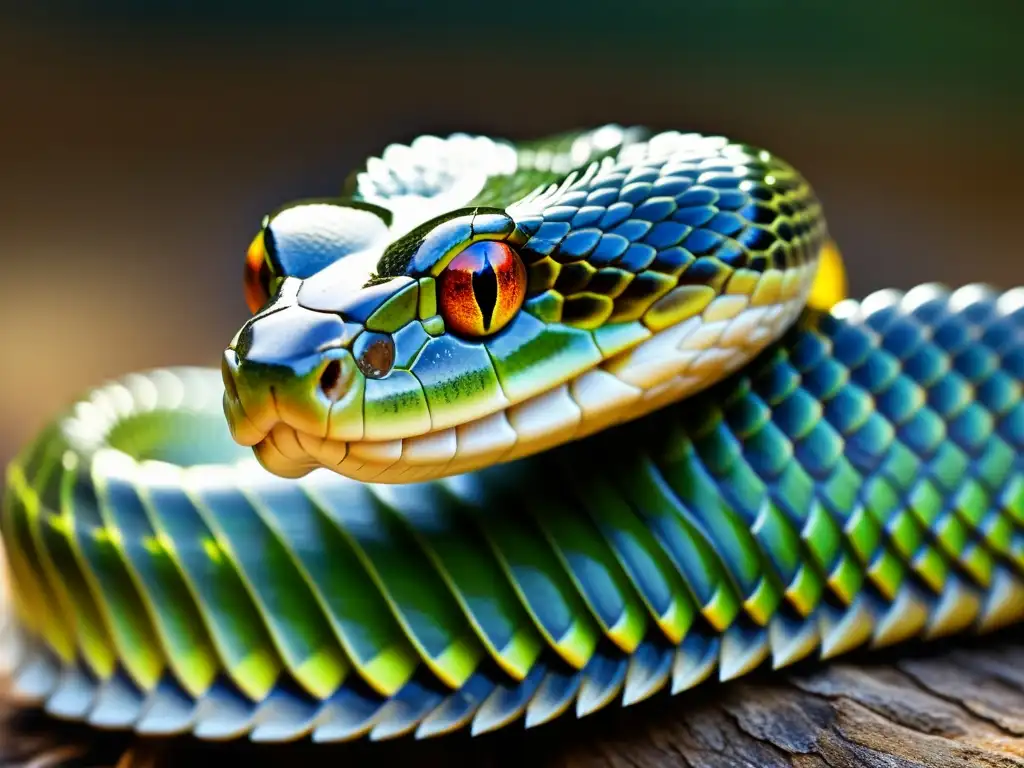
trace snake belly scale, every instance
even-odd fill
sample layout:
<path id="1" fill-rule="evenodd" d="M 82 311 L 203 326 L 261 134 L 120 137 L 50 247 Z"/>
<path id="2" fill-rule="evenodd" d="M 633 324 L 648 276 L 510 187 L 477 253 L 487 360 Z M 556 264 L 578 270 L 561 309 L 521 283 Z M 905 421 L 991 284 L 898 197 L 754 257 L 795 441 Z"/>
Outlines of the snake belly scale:
<path id="1" fill-rule="evenodd" d="M 1024 617 L 1024 290 L 929 285 L 836 302 L 836 263 L 820 205 L 801 174 L 771 153 L 719 137 L 608 127 L 520 145 L 466 134 L 391 146 L 352 177 L 340 197 L 298 201 L 268 215 L 248 251 L 245 286 L 252 314 L 228 346 L 220 369 L 170 368 L 130 375 L 82 395 L 8 466 L 1 526 L 11 589 L 0 629 L 14 695 L 59 717 L 146 734 L 263 741 L 381 739 L 540 725 L 572 710 L 576 716 L 772 666 L 921 638 L 994 630 Z"/>

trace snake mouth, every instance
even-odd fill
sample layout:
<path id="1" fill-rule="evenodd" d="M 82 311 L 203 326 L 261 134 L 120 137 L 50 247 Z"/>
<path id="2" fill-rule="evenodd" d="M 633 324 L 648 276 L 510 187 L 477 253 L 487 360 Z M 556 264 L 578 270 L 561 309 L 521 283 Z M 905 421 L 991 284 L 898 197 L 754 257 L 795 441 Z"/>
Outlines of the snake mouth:
<path id="1" fill-rule="evenodd" d="M 233 350 L 229 350 L 225 355 L 221 366 L 222 380 L 224 388 L 223 403 L 223 408 L 232 438 L 241 446 L 252 447 L 264 439 L 267 434 L 265 430 L 261 430 L 251 421 L 242 404 L 233 374 L 233 368 L 237 367 L 237 359 L 233 354 Z"/>
<path id="2" fill-rule="evenodd" d="M 266 389 L 267 397 L 262 398 L 262 402 L 257 403 L 252 392 L 247 392 L 247 397 L 243 398 L 237 380 L 240 364 L 237 353 L 233 348 L 228 348 L 222 357 L 221 375 L 224 388 L 223 401 L 223 409 L 232 438 L 240 445 L 246 447 L 253 447 L 261 443 L 280 421 L 280 417 L 274 405 L 275 399 L 271 386 Z"/>

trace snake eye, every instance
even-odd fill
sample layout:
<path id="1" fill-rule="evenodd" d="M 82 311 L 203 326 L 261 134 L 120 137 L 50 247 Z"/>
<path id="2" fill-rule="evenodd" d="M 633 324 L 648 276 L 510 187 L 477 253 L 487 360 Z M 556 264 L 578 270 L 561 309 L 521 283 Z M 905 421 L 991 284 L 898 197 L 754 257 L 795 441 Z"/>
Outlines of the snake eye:
<path id="1" fill-rule="evenodd" d="M 438 278 L 438 300 L 440 312 L 448 329 L 457 334 L 478 337 L 497 332 L 513 318 L 522 305 L 525 298 L 527 279 L 525 267 L 517 253 L 502 241 L 480 241 L 470 245 L 453 258 Z"/>
<path id="2" fill-rule="evenodd" d="M 263 230 L 251 242 L 247 253 L 244 274 L 244 286 L 246 302 L 251 312 L 255 314 L 266 304 L 270 297 L 270 286 L 272 275 L 267 257 Z"/>

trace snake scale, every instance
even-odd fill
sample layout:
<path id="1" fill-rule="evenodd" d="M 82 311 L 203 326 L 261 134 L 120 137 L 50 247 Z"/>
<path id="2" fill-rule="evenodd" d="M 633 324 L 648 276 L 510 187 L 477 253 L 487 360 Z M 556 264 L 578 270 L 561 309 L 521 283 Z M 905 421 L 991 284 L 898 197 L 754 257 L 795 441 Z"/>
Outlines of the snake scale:
<path id="1" fill-rule="evenodd" d="M 298 201 L 268 215 L 246 258 L 246 292 L 252 312 L 215 368 L 171 368 L 126 376 L 83 395 L 21 452 L 8 468 L 1 524 L 11 582 L 11 616 L 2 629 L 16 695 L 58 717 L 145 734 L 262 741 L 380 739 L 539 725 L 572 710 L 576 716 L 772 666 L 905 641 L 1001 627 L 1024 618 L 1024 289 L 918 287 L 841 301 L 842 269 L 812 188 L 793 167 L 767 151 L 714 136 L 608 127 L 521 144 L 462 134 L 390 146 L 351 176 L 340 197 Z"/>

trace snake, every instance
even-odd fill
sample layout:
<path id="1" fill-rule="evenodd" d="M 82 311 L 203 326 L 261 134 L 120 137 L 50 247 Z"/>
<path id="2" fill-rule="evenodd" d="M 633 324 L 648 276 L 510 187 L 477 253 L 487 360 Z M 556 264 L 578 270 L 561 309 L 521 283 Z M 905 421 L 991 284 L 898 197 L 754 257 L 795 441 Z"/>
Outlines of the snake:
<path id="1" fill-rule="evenodd" d="M 608 125 L 524 142 L 460 133 L 391 144 L 348 176 L 337 196 L 296 200 L 266 215 L 245 255 L 243 285 L 248 308 L 216 366 L 149 369 L 98 385 L 69 404 L 9 463 L 0 522 L 10 586 L 2 632 L 12 697 L 53 717 L 141 735 L 266 742 L 413 739 L 527 727 L 694 690 L 698 685 L 852 652 L 1008 627 L 1024 615 L 1024 289 L 928 283 L 848 298 L 845 265 L 810 182 L 773 152 L 717 135 Z"/>

